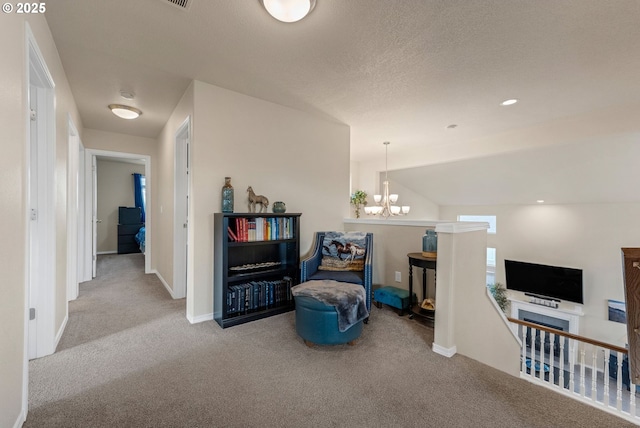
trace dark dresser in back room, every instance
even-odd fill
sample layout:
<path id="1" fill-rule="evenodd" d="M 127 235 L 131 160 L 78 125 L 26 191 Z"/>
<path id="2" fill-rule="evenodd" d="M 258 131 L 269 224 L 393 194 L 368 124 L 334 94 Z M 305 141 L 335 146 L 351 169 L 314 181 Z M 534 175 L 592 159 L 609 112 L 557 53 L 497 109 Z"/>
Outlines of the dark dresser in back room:
<path id="1" fill-rule="evenodd" d="M 139 244 L 135 241 L 135 236 L 143 225 L 145 224 L 141 222 L 141 211 L 139 207 L 119 207 L 118 234 L 118 254 L 136 253 L 140 252 Z"/>

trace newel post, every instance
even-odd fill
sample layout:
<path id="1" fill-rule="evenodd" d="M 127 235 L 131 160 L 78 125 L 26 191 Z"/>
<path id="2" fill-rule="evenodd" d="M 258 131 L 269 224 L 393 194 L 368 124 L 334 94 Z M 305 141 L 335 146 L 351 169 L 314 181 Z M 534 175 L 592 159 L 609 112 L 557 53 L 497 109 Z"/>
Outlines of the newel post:
<path id="1" fill-rule="evenodd" d="M 460 346 L 464 346 L 463 342 L 465 333 L 460 330 L 465 328 L 464 320 L 478 313 L 476 303 L 485 298 L 482 293 L 486 293 L 486 236 L 489 225 L 483 222 L 456 222 L 438 224 L 435 229 L 438 236 L 436 303 L 433 350 L 437 353 L 450 357 L 458 352 Z"/>

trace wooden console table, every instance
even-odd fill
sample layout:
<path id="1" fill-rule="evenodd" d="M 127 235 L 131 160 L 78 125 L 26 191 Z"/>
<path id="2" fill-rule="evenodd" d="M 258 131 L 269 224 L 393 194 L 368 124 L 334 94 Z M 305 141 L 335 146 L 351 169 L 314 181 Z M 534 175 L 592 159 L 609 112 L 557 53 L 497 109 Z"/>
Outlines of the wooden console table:
<path id="1" fill-rule="evenodd" d="M 434 275 L 436 271 L 436 257 L 424 257 L 421 252 L 407 253 L 409 264 L 409 285 L 410 307 L 410 313 L 409 317 L 411 318 L 415 315 L 433 321 L 435 318 L 435 310 L 431 311 L 427 311 L 421 308 L 420 305 L 414 306 L 413 297 L 413 267 L 422 268 L 422 301 L 427 297 L 427 277 L 426 270 L 430 269 L 434 270 Z"/>

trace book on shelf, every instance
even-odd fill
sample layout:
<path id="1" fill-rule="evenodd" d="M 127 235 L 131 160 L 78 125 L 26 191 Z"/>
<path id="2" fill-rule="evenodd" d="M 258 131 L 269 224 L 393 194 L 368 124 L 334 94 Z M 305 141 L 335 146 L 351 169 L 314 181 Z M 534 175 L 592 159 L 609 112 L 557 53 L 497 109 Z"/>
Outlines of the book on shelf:
<path id="1" fill-rule="evenodd" d="M 228 227 L 228 233 L 230 240 L 237 242 L 248 242 L 293 239 L 293 232 L 294 222 L 292 217 L 236 217 L 235 223 L 231 222 Z"/>
<path id="2" fill-rule="evenodd" d="M 226 229 L 228 229 L 228 234 L 229 238 L 233 241 L 238 241 L 238 237 L 237 236 L 233 231 L 230 226 Z"/>
<path id="3" fill-rule="evenodd" d="M 281 280 L 263 281 L 253 281 L 238 285 L 232 285 L 227 288 L 227 315 L 231 315 L 252 312 L 250 311 L 262 310 L 267 308 L 291 303 L 292 299 L 291 293 L 292 281 L 291 277 L 285 277 Z"/>

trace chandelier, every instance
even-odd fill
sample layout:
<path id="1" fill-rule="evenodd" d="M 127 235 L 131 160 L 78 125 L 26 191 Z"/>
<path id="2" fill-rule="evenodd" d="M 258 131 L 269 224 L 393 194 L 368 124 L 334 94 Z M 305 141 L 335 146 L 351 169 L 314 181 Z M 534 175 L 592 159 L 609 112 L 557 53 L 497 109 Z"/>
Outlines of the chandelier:
<path id="1" fill-rule="evenodd" d="M 385 218 L 386 219 L 391 216 L 405 215 L 409 213 L 410 209 L 410 206 L 401 206 L 395 205 L 398 199 L 398 194 L 389 194 L 388 169 L 388 145 L 391 143 L 387 141 L 383 143 L 385 146 L 385 179 L 383 183 L 383 195 L 378 194 L 374 195 L 374 201 L 377 206 L 365 206 L 364 209 L 366 214 L 371 215 L 377 215 Z"/>

